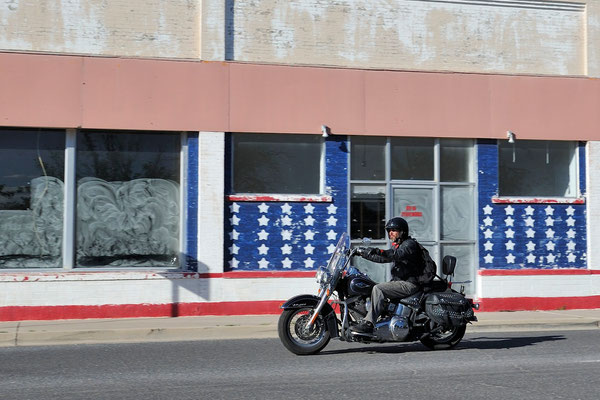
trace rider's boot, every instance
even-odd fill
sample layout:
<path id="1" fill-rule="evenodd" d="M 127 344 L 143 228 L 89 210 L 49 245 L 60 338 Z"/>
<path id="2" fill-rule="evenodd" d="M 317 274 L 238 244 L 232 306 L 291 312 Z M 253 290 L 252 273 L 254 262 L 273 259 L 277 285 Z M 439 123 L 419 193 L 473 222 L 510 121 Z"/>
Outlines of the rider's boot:
<path id="1" fill-rule="evenodd" d="M 354 332 L 361 333 L 372 333 L 374 328 L 373 324 L 369 321 L 365 320 L 362 320 L 355 326 L 350 329 Z"/>

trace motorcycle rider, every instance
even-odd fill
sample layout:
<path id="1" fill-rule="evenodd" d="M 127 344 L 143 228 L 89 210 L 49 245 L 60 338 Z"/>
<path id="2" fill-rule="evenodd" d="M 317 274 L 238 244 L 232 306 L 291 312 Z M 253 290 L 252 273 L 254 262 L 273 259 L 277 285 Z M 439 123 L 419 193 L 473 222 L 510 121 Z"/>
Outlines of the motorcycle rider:
<path id="1" fill-rule="evenodd" d="M 391 249 L 383 250 L 376 248 L 364 248 L 359 250 L 358 254 L 368 260 L 378 263 L 386 263 L 393 262 L 391 281 L 377 284 L 373 287 L 371 295 L 371 302 L 366 316 L 359 324 L 352 328 L 353 332 L 364 333 L 372 333 L 376 321 L 383 309 L 385 298 L 394 299 L 403 298 L 418 292 L 421 288 L 418 282 L 424 268 L 424 263 L 421 249 L 417 241 L 408 235 L 409 229 L 407 221 L 400 217 L 394 217 L 386 223 L 385 228 L 391 243 Z"/>

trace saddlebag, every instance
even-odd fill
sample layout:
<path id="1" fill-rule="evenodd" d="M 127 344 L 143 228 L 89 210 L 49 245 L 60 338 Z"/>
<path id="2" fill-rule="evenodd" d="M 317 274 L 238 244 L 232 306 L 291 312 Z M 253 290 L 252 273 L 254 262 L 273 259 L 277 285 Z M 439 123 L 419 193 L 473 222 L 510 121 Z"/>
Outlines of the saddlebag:
<path id="1" fill-rule="evenodd" d="M 432 293 L 427 296 L 425 303 L 425 309 L 428 316 L 436 323 L 448 328 L 465 325 L 468 321 L 476 320 L 472 309 L 471 302 L 459 293 L 449 291 L 441 293 Z"/>

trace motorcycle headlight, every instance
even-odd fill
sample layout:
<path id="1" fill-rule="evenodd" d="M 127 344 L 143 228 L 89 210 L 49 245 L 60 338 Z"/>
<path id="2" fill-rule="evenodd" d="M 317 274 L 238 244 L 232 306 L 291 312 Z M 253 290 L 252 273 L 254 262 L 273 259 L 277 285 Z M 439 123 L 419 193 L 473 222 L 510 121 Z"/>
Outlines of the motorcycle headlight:
<path id="1" fill-rule="evenodd" d="M 316 279 L 317 283 L 321 285 L 329 282 L 331 278 L 331 275 L 329 271 L 323 267 L 320 267 L 318 271 L 317 270 Z"/>

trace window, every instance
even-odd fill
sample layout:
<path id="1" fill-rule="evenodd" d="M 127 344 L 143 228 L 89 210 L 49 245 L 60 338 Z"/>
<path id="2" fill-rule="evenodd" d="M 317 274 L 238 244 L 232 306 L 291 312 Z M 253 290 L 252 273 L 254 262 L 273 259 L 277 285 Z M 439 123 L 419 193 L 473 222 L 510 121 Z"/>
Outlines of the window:
<path id="1" fill-rule="evenodd" d="M 384 228 L 385 222 L 385 185 L 367 185 L 353 184 L 351 195 L 351 238 L 368 238 L 381 240 L 385 240 L 386 236 Z"/>
<path id="2" fill-rule="evenodd" d="M 385 180 L 385 151 L 387 140 L 385 137 L 373 137 L 357 136 L 352 138 L 351 143 L 351 179 L 356 180 Z"/>
<path id="3" fill-rule="evenodd" d="M 519 140 L 512 144 L 505 141 L 499 141 L 499 196 L 546 197 L 577 197 L 576 142 Z"/>
<path id="4" fill-rule="evenodd" d="M 395 180 L 434 180 L 434 139 L 426 138 L 391 138 L 391 178 Z"/>
<path id="5" fill-rule="evenodd" d="M 33 129 L 0 129 L 0 269 L 98 267 L 180 267 L 180 170 L 181 134 L 164 132 L 122 132 Z M 63 210 L 75 210 L 74 215 Z M 76 152 L 76 163 L 71 161 Z"/>
<path id="6" fill-rule="evenodd" d="M 61 266 L 61 252 L 63 233 L 63 188 L 65 135 L 63 131 L 36 129 L 1 129 L 0 134 L 0 268 L 44 268 Z"/>
<path id="7" fill-rule="evenodd" d="M 233 167 L 233 192 L 238 193 L 310 194 L 321 193 L 321 179 L 322 137 L 314 135 L 267 134 L 251 134 L 233 133 L 232 137 Z"/>
<path id="8" fill-rule="evenodd" d="M 77 240 L 76 264 L 80 267 L 160 266 L 165 267 L 179 267 L 179 209 L 180 135 L 170 133 L 82 131 L 77 134 Z"/>

